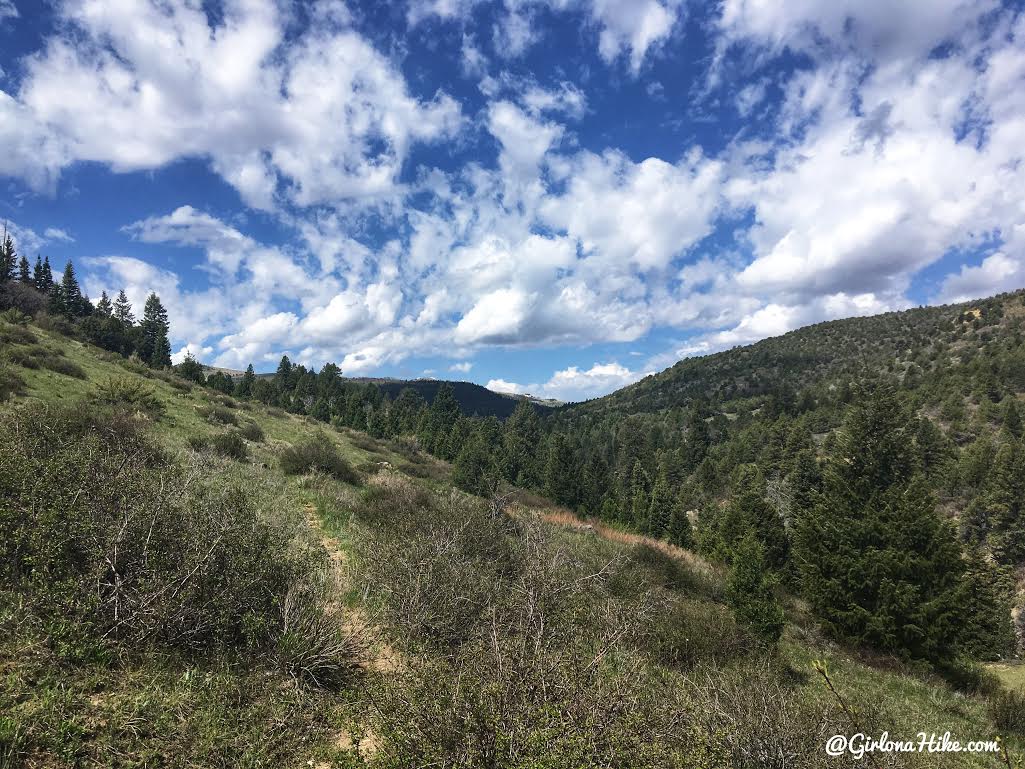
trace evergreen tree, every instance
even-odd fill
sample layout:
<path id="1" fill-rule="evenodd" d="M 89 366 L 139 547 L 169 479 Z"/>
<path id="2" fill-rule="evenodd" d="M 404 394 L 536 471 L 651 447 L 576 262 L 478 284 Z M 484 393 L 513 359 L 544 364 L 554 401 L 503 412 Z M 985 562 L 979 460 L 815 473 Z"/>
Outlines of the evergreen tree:
<path id="1" fill-rule="evenodd" d="M 49 287 L 44 284 L 43 277 L 43 267 L 41 255 L 38 255 L 33 270 L 33 285 L 37 290 L 45 292 Z"/>
<path id="2" fill-rule="evenodd" d="M 72 263 L 69 259 L 65 267 L 59 289 L 60 301 L 59 308 L 61 313 L 68 317 L 76 317 L 84 314 L 83 309 L 83 297 Z"/>
<path id="3" fill-rule="evenodd" d="M 465 442 L 456 458 L 453 468 L 453 481 L 457 487 L 472 494 L 488 498 L 497 490 L 499 474 L 498 464 L 489 445 L 490 441 L 482 430 L 482 422 Z"/>
<path id="4" fill-rule="evenodd" d="M 671 519 L 674 512 L 674 501 L 664 473 L 661 472 L 652 489 L 650 507 L 647 517 L 648 525 L 648 533 L 655 538 L 664 538 L 669 531 Z"/>
<path id="5" fill-rule="evenodd" d="M 249 398 L 253 396 L 253 388 L 256 380 L 255 371 L 253 365 L 249 364 L 243 376 L 238 382 L 235 389 L 235 395 L 241 398 Z"/>
<path id="6" fill-rule="evenodd" d="M 201 385 L 206 383 L 206 377 L 202 366 L 192 354 L 193 353 L 187 351 L 184 360 L 174 367 L 176 373 L 184 379 L 195 382 Z"/>
<path id="7" fill-rule="evenodd" d="M 776 571 L 783 569 L 789 557 L 789 544 L 785 528 L 780 516 L 772 505 L 766 500 L 766 486 L 764 478 L 758 468 L 752 465 L 740 467 L 733 495 L 730 502 L 735 520 L 743 527 L 739 533 L 741 538 L 746 534 L 746 530 L 752 530 L 763 547 L 763 556 L 766 567 Z M 739 542 L 735 539 L 724 543 L 729 547 L 735 549 Z"/>
<path id="8" fill-rule="evenodd" d="M 745 627 L 762 643 L 768 645 L 775 644 L 781 636 L 785 621 L 783 609 L 775 595 L 776 580 L 765 564 L 763 547 L 751 530 L 737 545 L 727 585 L 726 597 L 740 624 Z"/>
<path id="9" fill-rule="evenodd" d="M 97 314 L 105 318 L 111 318 L 113 313 L 113 306 L 108 296 L 105 291 L 102 291 L 100 299 L 96 306 Z"/>
<path id="10" fill-rule="evenodd" d="M 813 510 L 797 521 L 795 556 L 801 572 L 803 593 L 826 628 L 837 636 L 889 652 L 934 661 L 949 660 L 957 648 L 959 583 L 962 566 L 958 545 L 949 524 L 937 514 L 932 493 L 915 471 L 917 465 L 909 421 L 891 385 L 883 385 L 855 400 L 824 469 L 823 489 Z"/>
<path id="11" fill-rule="evenodd" d="M 1002 420 L 1004 429 L 1008 431 L 1014 438 L 1022 438 L 1022 422 L 1019 410 L 1016 404 L 1016 399 L 1012 397 L 1007 399 L 1007 403 L 1005 407 Z"/>
<path id="12" fill-rule="evenodd" d="M 987 561 L 979 549 L 972 549 L 965 557 L 965 574 L 962 582 L 960 603 L 967 610 L 960 619 L 963 623 L 962 640 L 964 650 L 975 659 L 994 661 L 1006 656 L 1013 651 L 1015 639 L 1011 617 L 1014 583 L 1009 575 Z"/>
<path id="13" fill-rule="evenodd" d="M 681 497 L 673 507 L 669 521 L 667 535 L 668 541 L 675 546 L 687 549 L 692 549 L 694 545 L 694 535 L 692 526 Z"/>
<path id="14" fill-rule="evenodd" d="M 117 298 L 113 304 L 113 317 L 125 326 L 130 327 L 134 325 L 135 321 L 131 305 L 124 290 L 120 290 Z"/>
<path id="15" fill-rule="evenodd" d="M 2 241 L 0 239 L 0 283 L 4 283 L 13 278 L 17 264 L 17 256 L 14 245 L 13 239 L 7 230 L 5 225 Z"/>
<path id="16" fill-rule="evenodd" d="M 540 440 L 540 428 L 537 410 L 532 404 L 522 399 L 506 422 L 503 436 L 504 458 L 503 474 L 507 480 L 518 485 L 528 487 L 536 487 L 540 482 L 536 456 Z"/>
<path id="17" fill-rule="evenodd" d="M 170 354 L 170 345 L 168 337 L 169 325 L 167 313 L 156 293 L 151 292 L 147 298 L 144 308 L 144 313 L 141 325 L 142 339 L 139 352 L 141 358 L 154 368 L 162 368 L 171 365 Z"/>
<path id="18" fill-rule="evenodd" d="M 649 478 L 643 468 L 639 459 L 634 461 L 630 477 L 630 502 L 631 524 L 643 530 L 645 526 L 650 506 L 650 499 L 648 489 Z"/>
<path id="19" fill-rule="evenodd" d="M 454 460 L 456 455 L 462 447 L 453 432 L 460 418 L 461 414 L 452 386 L 446 382 L 440 386 L 428 410 L 428 416 L 427 435 L 425 440 L 428 451 L 449 461 Z"/>
<path id="20" fill-rule="evenodd" d="M 20 258 L 18 270 L 18 280 L 24 285 L 32 285 L 33 282 L 31 276 L 29 262 L 23 253 Z"/>
<path id="21" fill-rule="evenodd" d="M 576 501 L 575 465 L 572 447 L 561 433 L 554 433 L 548 443 L 547 459 L 544 475 L 544 492 L 554 503 L 572 507 Z"/>
<path id="22" fill-rule="evenodd" d="M 48 256 L 45 256 L 43 260 L 42 275 L 42 285 L 40 290 L 49 291 L 54 284 L 53 272 L 50 264 Z"/>
<path id="23" fill-rule="evenodd" d="M 313 404 L 309 411 L 309 416 L 323 422 L 329 422 L 331 417 L 330 407 L 326 398 L 320 397 Z M 374 430 L 370 429 L 368 432 L 375 434 Z"/>

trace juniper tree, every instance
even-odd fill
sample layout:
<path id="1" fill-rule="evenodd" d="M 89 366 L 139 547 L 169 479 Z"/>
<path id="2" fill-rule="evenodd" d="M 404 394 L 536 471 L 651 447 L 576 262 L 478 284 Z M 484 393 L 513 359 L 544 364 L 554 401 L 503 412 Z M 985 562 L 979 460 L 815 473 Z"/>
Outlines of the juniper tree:
<path id="1" fill-rule="evenodd" d="M 959 546 L 949 523 L 939 516 L 932 493 L 919 473 L 912 438 L 914 425 L 897 398 L 893 386 L 884 384 L 856 399 L 836 439 L 835 449 L 824 465 L 822 490 L 813 509 L 796 521 L 795 557 L 800 571 L 804 595 L 826 629 L 834 635 L 890 653 L 937 662 L 950 658 L 957 652 L 960 577 L 962 570 Z"/>
<path id="2" fill-rule="evenodd" d="M 764 549 L 753 531 L 749 531 L 735 547 L 733 562 L 727 583 L 726 597 L 740 624 L 748 629 L 762 644 L 773 645 L 780 639 L 785 622 L 783 609 L 775 594 L 776 580 L 764 561 Z"/>

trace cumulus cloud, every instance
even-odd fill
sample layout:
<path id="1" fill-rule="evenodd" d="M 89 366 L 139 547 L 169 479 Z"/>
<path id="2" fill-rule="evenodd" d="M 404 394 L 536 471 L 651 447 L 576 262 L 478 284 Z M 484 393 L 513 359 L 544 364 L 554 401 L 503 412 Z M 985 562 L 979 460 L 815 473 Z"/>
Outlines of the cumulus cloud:
<path id="1" fill-rule="evenodd" d="M 652 372 L 645 373 L 634 371 L 615 362 L 609 363 L 595 363 L 590 369 L 582 370 L 576 365 L 554 372 L 549 380 L 543 383 L 526 385 L 499 379 L 492 379 L 486 384 L 487 388 L 501 393 L 528 395 L 565 401 L 580 401 L 599 396 L 637 381 Z"/>
<path id="2" fill-rule="evenodd" d="M 182 157 L 203 157 L 253 208 L 271 209 L 279 195 L 300 205 L 391 197 L 411 145 L 452 135 L 461 121 L 459 106 L 443 92 L 422 100 L 411 95 L 395 66 L 344 23 L 346 16 L 321 3 L 318 24 L 283 47 L 286 21 L 273 0 L 226 3 L 223 21 L 212 29 L 202 8 L 182 1 L 134 4 L 130 10 L 108 4 L 66 0 L 57 6 L 68 33 L 51 37 L 43 51 L 29 58 L 17 97 L 0 94 L 0 127 L 6 148 L 0 171 L 21 176 L 36 189 L 50 188 L 62 168 L 75 161 L 98 161 L 120 171 L 156 168 Z"/>

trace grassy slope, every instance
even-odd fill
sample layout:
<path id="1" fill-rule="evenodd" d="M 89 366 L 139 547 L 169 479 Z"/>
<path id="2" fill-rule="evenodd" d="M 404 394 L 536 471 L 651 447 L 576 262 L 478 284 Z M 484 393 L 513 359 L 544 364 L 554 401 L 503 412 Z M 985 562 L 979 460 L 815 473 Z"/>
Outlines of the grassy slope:
<path id="1" fill-rule="evenodd" d="M 111 765 L 136 766 L 351 766 L 374 758 L 373 724 L 366 707 L 389 667 L 374 664 L 382 649 L 368 649 L 368 676 L 350 691 L 335 695 L 303 688 L 274 671 L 233 669 L 216 663 L 197 666 L 163 654 L 126 652 L 121 660 L 91 659 L 76 649 L 62 650 L 60 638 L 43 643 L 30 627 L 0 637 L 0 745 L 31 735 L 35 750 L 26 763 L 33 766 Z M 421 478 L 400 481 L 446 488 L 444 468 L 431 460 L 412 467 L 405 457 L 363 435 L 337 432 L 292 415 L 254 406 L 234 410 L 240 422 L 255 421 L 267 435 L 263 443 L 249 443 L 249 460 L 242 463 L 203 453 L 210 472 L 239 475 L 268 514 L 313 518 L 327 533 L 316 533 L 338 551 L 340 600 L 362 617 L 378 615 L 373 600 L 352 591 L 346 580 L 351 515 L 361 503 L 359 490 L 320 475 L 287 478 L 277 468 L 276 457 L 281 448 L 319 429 L 327 433 L 353 465 L 370 468 L 379 461 L 406 467 Z M 797 603 L 792 604 L 781 656 L 795 672 L 802 697 L 836 707 L 812 669 L 812 659 L 826 659 L 835 683 L 847 699 L 866 714 L 861 729 L 910 738 L 920 731 L 951 732 L 957 739 L 989 739 L 995 732 L 982 698 L 956 694 L 938 682 L 879 661 L 870 664 L 823 640 Z M 171 451 L 190 452 L 190 437 L 210 437 L 226 428 L 210 423 L 199 411 L 222 398 L 198 387 L 188 392 L 74 341 L 33 329 L 44 345 L 60 351 L 85 372 L 85 380 L 42 369 L 17 369 L 28 385 L 23 398 L 74 402 L 111 377 L 142 377 L 166 406 L 165 415 L 154 425 L 154 434 Z M 592 548 L 597 537 L 609 554 L 623 554 L 638 540 L 614 532 L 579 529 L 564 515 L 551 521 L 575 547 Z M 913 766 L 995 766 L 994 758 L 930 757 L 909 759 Z M 533 499 L 517 511 L 522 516 L 552 515 Z M 397 475 L 388 468 L 368 482 L 380 484 Z M 710 568 L 711 579 L 721 582 L 721 574 Z M 850 765 L 843 758 L 831 765 Z M 694 555 L 679 554 L 693 563 Z"/>

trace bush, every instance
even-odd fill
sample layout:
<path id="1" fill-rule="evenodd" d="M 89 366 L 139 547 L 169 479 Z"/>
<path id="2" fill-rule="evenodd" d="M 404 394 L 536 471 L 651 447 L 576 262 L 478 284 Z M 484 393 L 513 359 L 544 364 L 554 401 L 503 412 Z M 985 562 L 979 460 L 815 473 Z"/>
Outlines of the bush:
<path id="1" fill-rule="evenodd" d="M 262 443 L 265 439 L 265 434 L 261 426 L 257 423 L 253 422 L 249 422 L 242 426 L 239 431 L 240 433 L 245 439 L 255 443 Z"/>
<path id="2" fill-rule="evenodd" d="M 302 474 L 314 470 L 324 472 L 346 483 L 358 484 L 360 480 L 359 475 L 340 454 L 336 446 L 322 434 L 282 451 L 279 459 L 282 470 L 288 475 Z"/>
<path id="3" fill-rule="evenodd" d="M 104 412 L 80 403 L 62 410 L 33 403 L 0 417 L 0 495 L 6 502 L 0 509 L 0 585 L 19 594 L 26 607 L 47 622 L 74 623 L 76 629 L 106 643 L 154 643 L 187 651 L 217 649 L 233 654 L 255 653 L 257 659 L 278 649 L 295 625 L 283 615 L 290 592 L 322 579 L 323 561 L 312 558 L 310 549 L 291 546 L 298 530 L 263 518 L 241 487 L 230 483 L 201 483 L 146 438 L 137 420 L 118 412 Z M 305 606 L 307 617 L 323 611 L 323 600 Z"/>
<path id="4" fill-rule="evenodd" d="M 12 307 L 0 313 L 0 321 L 11 324 L 21 326 L 26 326 L 32 318 L 17 308 Z"/>
<path id="5" fill-rule="evenodd" d="M 232 431 L 217 435 L 212 439 L 211 444 L 214 451 L 221 455 L 226 456 L 241 461 L 245 460 L 248 456 L 248 450 L 242 436 L 236 431 Z"/>
<path id="6" fill-rule="evenodd" d="M 344 632 L 337 619 L 326 615 L 323 608 L 326 600 L 321 585 L 296 584 L 286 594 L 282 607 L 282 623 L 275 647 L 275 655 L 281 666 L 297 680 L 328 689 L 336 689 L 360 671 L 355 662 L 361 648 L 353 636 Z"/>
<path id="7" fill-rule="evenodd" d="M 25 381 L 13 368 L 0 360 L 0 402 L 3 402 L 14 396 L 23 393 L 25 386 Z"/>
<path id="8" fill-rule="evenodd" d="M 43 313 L 34 313 L 35 325 L 43 330 L 59 334 L 68 337 L 76 337 L 76 326 L 68 319 L 60 315 L 51 315 Z"/>
<path id="9" fill-rule="evenodd" d="M 7 311 L 13 310 L 26 316 L 36 316 L 42 313 L 46 306 L 47 300 L 45 295 L 31 287 L 14 280 L 9 280 L 0 285 L 0 309 Z"/>
<path id="10" fill-rule="evenodd" d="M 160 417 L 164 410 L 164 405 L 150 386 L 132 377 L 111 377 L 98 386 L 91 398 L 94 403 L 129 413 L 142 414 L 155 419 Z"/>
<path id="11" fill-rule="evenodd" d="M 686 669 L 705 662 L 722 663 L 743 655 L 750 640 L 738 626 L 731 613 L 720 605 L 683 599 L 674 602 L 664 612 L 660 612 L 649 633 L 642 641 L 642 647 L 654 661 L 666 666 Z"/>
<path id="12" fill-rule="evenodd" d="M 200 407 L 199 412 L 208 422 L 229 425 L 237 425 L 238 421 L 236 415 L 230 410 L 222 406 Z"/>
<path id="13" fill-rule="evenodd" d="M 39 341 L 37 336 L 29 329 L 18 325 L 4 325 L 0 327 L 0 345 L 7 347 L 15 345 L 28 345 L 37 343 Z"/>
<path id="14" fill-rule="evenodd" d="M 1012 731 L 1019 734 L 1025 734 L 1025 689 L 1018 688 L 1010 690 L 1002 690 L 989 697 L 988 706 L 990 716 L 999 731 Z"/>
<path id="15" fill-rule="evenodd" d="M 87 375 L 84 369 L 74 362 L 60 356 L 49 353 L 39 359 L 40 365 L 47 369 L 63 375 L 79 379 L 87 379 Z"/>
<path id="16" fill-rule="evenodd" d="M 188 445 L 195 451 L 202 451 L 206 449 L 210 446 L 210 440 L 208 437 L 199 435 L 192 435 L 187 438 Z"/>

